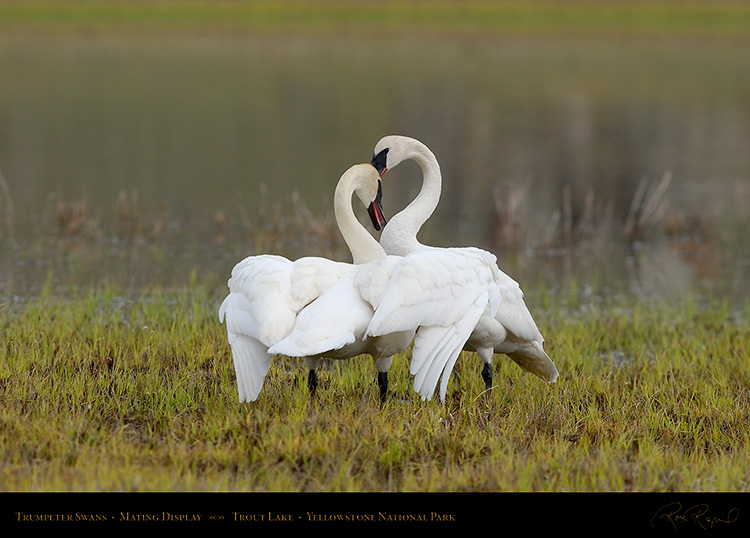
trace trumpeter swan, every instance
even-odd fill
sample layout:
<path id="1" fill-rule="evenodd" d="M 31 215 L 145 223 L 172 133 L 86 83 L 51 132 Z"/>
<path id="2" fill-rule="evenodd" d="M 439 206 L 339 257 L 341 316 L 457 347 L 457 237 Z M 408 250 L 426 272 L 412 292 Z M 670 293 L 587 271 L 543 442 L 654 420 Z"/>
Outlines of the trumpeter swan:
<path id="1" fill-rule="evenodd" d="M 353 264 L 334 261 L 320 257 L 305 257 L 292 261 L 281 256 L 266 254 L 245 258 L 234 267 L 228 281 L 229 293 L 219 308 L 219 321 L 225 323 L 236 375 L 240 402 L 257 400 L 270 365 L 269 348 L 289 335 L 294 328 L 299 313 L 343 278 L 351 275 Z M 370 164 L 352 166 L 340 178 L 334 196 L 338 226 L 348 245 L 355 263 L 366 263 L 385 255 L 377 242 L 357 241 L 358 228 L 372 238 L 356 219 L 351 206 L 352 195 L 356 194 L 368 208 L 375 227 L 379 228 L 385 222 L 379 204 L 379 177 Z M 311 370 L 309 380 L 314 390 L 315 373 Z"/>
<path id="2" fill-rule="evenodd" d="M 345 242 L 350 248 L 354 262 L 336 282 L 307 305 L 298 313 L 292 330 L 268 349 L 269 353 L 304 358 L 310 371 L 309 383 L 312 390 L 317 384 L 316 370 L 322 358 L 347 359 L 364 354 L 372 355 L 375 364 L 381 400 L 386 396 L 388 384 L 388 372 L 395 354 L 408 347 L 414 336 L 414 330 L 392 331 L 369 339 L 365 333 L 388 278 L 401 257 L 388 257 L 378 242 L 356 219 L 351 206 L 351 188 L 347 182 L 340 181 L 334 196 L 334 215 Z M 380 176 L 371 164 L 353 166 L 355 174 L 351 176 L 357 181 L 356 192 L 365 197 L 376 196 L 374 203 L 370 205 L 372 222 L 385 223 L 380 206 Z"/>
<path id="3" fill-rule="evenodd" d="M 475 350 L 484 363 L 482 374 L 488 389 L 492 387 L 492 358 L 494 353 L 506 354 L 523 369 L 534 374 L 547 382 L 554 382 L 558 376 L 558 370 L 543 348 L 544 340 L 523 299 L 523 294 L 518 284 L 495 266 L 494 274 L 500 301 L 494 313 L 488 308 L 481 316 L 466 342 L 465 349 Z M 423 171 L 423 182 L 419 194 L 399 213 L 391 218 L 381 235 L 380 243 L 388 254 L 404 256 L 416 252 L 437 249 L 418 242 L 417 235 L 422 226 L 433 213 L 440 199 L 442 183 L 440 167 L 434 154 L 427 146 L 415 139 L 403 136 L 391 135 L 382 138 L 375 146 L 371 162 L 381 175 L 408 159 L 414 160 Z M 415 341 L 414 355 L 418 355 L 418 342 Z M 444 375 L 449 375 L 451 371 L 447 369 Z"/>
<path id="4" fill-rule="evenodd" d="M 418 330 L 420 335 L 417 340 L 425 347 L 423 354 L 437 357 L 423 363 L 429 366 L 415 372 L 414 388 L 424 396 L 424 387 L 435 386 L 442 367 L 437 372 L 433 365 L 449 363 L 455 359 L 473 327 L 490 302 L 495 302 L 492 270 L 494 257 L 488 261 L 486 252 L 468 249 L 444 249 L 402 256 L 388 256 L 380 244 L 356 220 L 350 207 L 337 202 L 335 215 L 347 243 L 362 249 L 366 246 L 370 256 L 351 267 L 350 271 L 300 312 L 295 321 L 294 329 L 282 340 L 270 347 L 269 352 L 305 358 L 312 373 L 321 358 L 346 359 L 362 354 L 373 356 L 378 373 L 381 401 L 386 397 L 388 384 L 387 374 L 394 355 L 408 347 Z M 380 176 L 371 165 L 364 178 L 379 186 Z M 434 337 L 427 340 L 425 333 Z M 454 298 L 458 292 L 460 301 Z"/>

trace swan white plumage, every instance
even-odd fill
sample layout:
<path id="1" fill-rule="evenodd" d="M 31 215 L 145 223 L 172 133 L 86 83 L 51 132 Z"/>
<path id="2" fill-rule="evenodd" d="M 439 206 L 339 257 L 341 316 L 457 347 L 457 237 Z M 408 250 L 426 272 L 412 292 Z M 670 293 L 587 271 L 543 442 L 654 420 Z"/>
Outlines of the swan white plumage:
<path id="1" fill-rule="evenodd" d="M 545 351 L 543 346 L 544 340 L 523 299 L 523 294 L 517 282 L 501 271 L 495 264 L 493 273 L 497 288 L 498 302 L 493 311 L 491 302 L 482 313 L 463 347 L 469 350 L 475 350 L 484 363 L 482 374 L 488 389 L 492 386 L 492 358 L 494 353 L 504 353 L 523 369 L 550 383 L 556 381 L 559 373 L 552 360 Z M 399 213 L 393 216 L 381 234 L 380 243 L 388 254 L 405 256 L 419 251 L 443 250 L 421 244 L 417 238 L 418 232 L 437 207 L 441 193 L 442 181 L 440 169 L 437 159 L 427 146 L 415 139 L 396 135 L 390 135 L 382 138 L 375 146 L 371 162 L 382 176 L 389 169 L 408 159 L 416 161 L 423 173 L 423 184 L 418 196 Z M 422 368 L 433 359 L 431 355 L 422 353 L 418 334 L 412 355 L 418 359 L 416 368 Z M 440 397 L 444 399 L 444 389 L 453 364 L 446 363 Z M 427 349 L 436 349 L 433 341 L 427 345 Z"/>
<path id="2" fill-rule="evenodd" d="M 385 398 L 388 384 L 387 373 L 395 354 L 407 348 L 418 330 L 420 334 L 417 340 L 423 345 L 432 346 L 423 351 L 428 355 L 437 354 L 438 358 L 424 363 L 428 368 L 412 370 L 415 375 L 414 389 L 426 397 L 423 387 L 431 386 L 431 394 L 440 372 L 428 366 L 454 362 L 471 330 L 490 302 L 495 302 L 492 262 L 483 251 L 467 249 L 458 250 L 446 249 L 415 253 L 406 257 L 388 256 L 380 244 L 356 220 L 351 210 L 339 204 L 334 209 L 347 245 L 368 246 L 370 258 L 352 266 L 351 270 L 300 312 L 295 321 L 294 329 L 282 340 L 270 347 L 269 352 L 305 358 L 312 372 L 321 358 L 346 359 L 362 354 L 373 356 L 378 374 L 381 400 Z M 379 186 L 380 177 L 374 167 L 369 165 L 369 171 L 361 176 Z M 424 333 L 434 334 L 434 339 L 425 340 Z M 458 271 L 450 269 L 456 266 L 463 267 Z"/>
<path id="3" fill-rule="evenodd" d="M 304 358 L 312 376 L 323 358 L 336 359 L 347 359 L 364 354 L 372 355 L 377 372 L 381 399 L 385 399 L 388 383 L 387 373 L 394 355 L 408 347 L 414 336 L 414 330 L 392 331 L 369 339 L 365 333 L 394 267 L 401 261 L 401 257 L 388 257 L 378 242 L 357 220 L 347 199 L 352 197 L 346 183 L 339 182 L 334 199 L 335 218 L 344 239 L 351 251 L 355 262 L 335 283 L 298 313 L 292 331 L 268 349 L 269 353 Z M 357 182 L 357 192 L 366 199 L 370 196 L 377 197 L 379 209 L 380 176 L 371 164 L 353 166 L 356 173 L 353 177 Z M 380 210 L 380 222 L 385 223 Z M 312 377 L 311 384 L 317 383 Z"/>
<path id="4" fill-rule="evenodd" d="M 409 254 L 395 268 L 367 330 L 368 335 L 386 334 L 400 330 L 416 330 L 410 370 L 414 377 L 414 389 L 425 399 L 431 399 L 441 375 L 440 398 L 444 400 L 450 373 L 471 332 L 486 311 L 493 315 L 500 303 L 496 275 L 495 256 L 485 251 L 473 248 L 426 249 Z"/>
<path id="5" fill-rule="evenodd" d="M 293 261 L 277 255 L 259 255 L 246 258 L 234 267 L 228 283 L 229 293 L 219 308 L 219 321 L 225 322 L 236 375 L 240 402 L 257 400 L 270 365 L 270 347 L 287 337 L 293 330 L 299 313 L 342 279 L 351 276 L 353 265 L 320 257 L 306 257 Z M 340 178 L 334 197 L 339 227 L 346 240 L 356 233 L 357 226 L 367 233 L 355 217 L 350 203 L 355 192 L 369 210 L 376 228 L 385 223 L 379 205 L 379 177 L 370 164 L 352 166 Z M 384 256 L 382 248 L 376 243 L 351 241 L 348 245 L 355 263 L 365 263 Z M 377 179 L 374 183 L 363 179 L 374 174 Z M 314 382 L 314 371 L 311 369 L 310 382 Z"/>

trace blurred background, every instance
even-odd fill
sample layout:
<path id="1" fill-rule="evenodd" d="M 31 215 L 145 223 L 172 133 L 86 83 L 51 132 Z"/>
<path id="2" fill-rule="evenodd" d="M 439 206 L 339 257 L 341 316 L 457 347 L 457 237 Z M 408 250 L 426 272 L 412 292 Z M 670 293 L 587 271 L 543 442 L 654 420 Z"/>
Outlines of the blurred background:
<path id="1" fill-rule="evenodd" d="M 292 257 L 315 255 L 350 260 L 331 215 L 333 187 L 351 164 L 370 161 L 375 143 L 387 133 L 418 137 L 435 152 L 444 174 L 441 205 L 419 235 L 423 242 L 443 246 L 480 246 L 497 254 L 501 265 L 528 293 L 572 289 L 588 295 L 627 294 L 671 297 L 694 293 L 746 304 L 750 259 L 747 231 L 750 220 L 750 6 L 731 2 L 530 2 L 526 3 L 420 2 L 409 4 L 386 2 L 14 2 L 0 4 L 0 302 L 32 296 L 48 285 L 59 294 L 110 283 L 137 291 L 154 286 L 179 287 L 202 282 L 222 293 L 233 264 L 249 254 L 274 253 Z M 422 182 L 420 168 L 408 161 L 384 176 L 384 210 L 391 217 L 416 195 Z"/>

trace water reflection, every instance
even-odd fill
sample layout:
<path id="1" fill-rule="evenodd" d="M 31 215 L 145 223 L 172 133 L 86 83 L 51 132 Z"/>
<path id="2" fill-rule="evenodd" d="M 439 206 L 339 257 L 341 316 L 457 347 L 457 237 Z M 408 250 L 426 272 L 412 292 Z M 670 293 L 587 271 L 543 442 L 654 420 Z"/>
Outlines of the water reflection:
<path id="1" fill-rule="evenodd" d="M 233 263 L 244 255 L 271 250 L 289 256 L 316 254 L 348 259 L 329 217 L 333 185 L 348 165 L 368 160 L 374 143 L 384 134 L 401 133 L 420 138 L 434 150 L 443 167 L 444 193 L 439 209 L 421 234 L 425 242 L 440 245 L 477 245 L 496 251 L 511 274 L 532 288 L 538 285 L 553 289 L 576 283 L 583 287 L 669 294 L 693 290 L 744 298 L 750 253 L 744 237 L 750 204 L 750 47 L 744 42 L 542 40 L 501 38 L 237 36 L 52 36 L 8 35 L 0 37 L 0 166 L 8 191 L 0 191 L 0 296 L 37 290 L 50 276 L 60 288 L 112 280 L 137 287 L 182 284 L 197 274 L 223 283 Z M 417 192 L 420 182 L 418 167 L 404 164 L 385 177 L 385 208 L 392 215 Z M 661 196 L 644 197 L 638 207 L 659 203 L 652 221 L 626 233 L 641 184 L 652 194 L 665 176 L 672 179 Z"/>

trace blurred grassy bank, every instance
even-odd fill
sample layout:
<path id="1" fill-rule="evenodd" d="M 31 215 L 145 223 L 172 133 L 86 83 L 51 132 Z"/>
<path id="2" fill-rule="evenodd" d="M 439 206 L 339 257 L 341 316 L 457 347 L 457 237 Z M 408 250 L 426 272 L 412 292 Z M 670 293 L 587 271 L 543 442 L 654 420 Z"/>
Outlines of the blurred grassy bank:
<path id="1" fill-rule="evenodd" d="M 381 33 L 392 31 L 424 31 L 487 32 L 510 34 L 633 35 L 750 36 L 750 4 L 730 1 L 708 2 L 687 1 L 635 2 L 540 1 L 526 2 L 477 2 L 319 1 L 249 2 L 165 1 L 161 2 L 84 0 L 40 1 L 11 0 L 0 4 L 0 29 L 86 30 L 97 31 L 146 29 L 167 30 L 194 30 L 199 29 L 269 31 L 277 30 L 310 31 L 368 31 Z"/>

